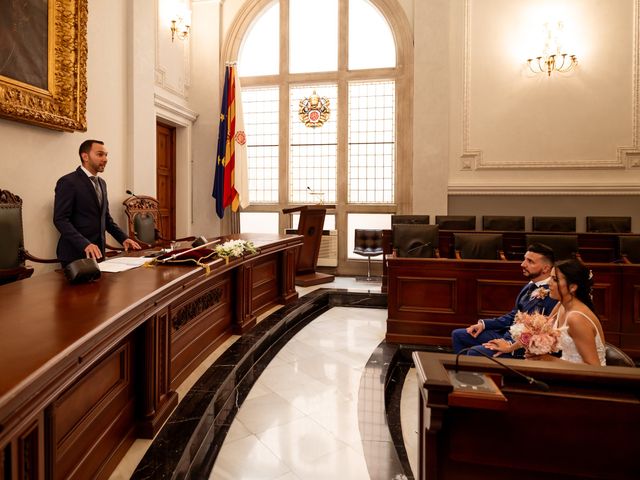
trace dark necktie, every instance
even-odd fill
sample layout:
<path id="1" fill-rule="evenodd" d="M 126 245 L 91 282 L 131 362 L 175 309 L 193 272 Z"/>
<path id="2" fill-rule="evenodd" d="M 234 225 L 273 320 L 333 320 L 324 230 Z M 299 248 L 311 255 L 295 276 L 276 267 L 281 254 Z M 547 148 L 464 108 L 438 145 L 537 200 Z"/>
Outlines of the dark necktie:
<path id="1" fill-rule="evenodd" d="M 90 178 L 93 183 L 97 198 L 100 206 L 102 206 L 102 202 L 103 196 L 101 187 L 98 178 L 95 176 L 91 176 Z"/>

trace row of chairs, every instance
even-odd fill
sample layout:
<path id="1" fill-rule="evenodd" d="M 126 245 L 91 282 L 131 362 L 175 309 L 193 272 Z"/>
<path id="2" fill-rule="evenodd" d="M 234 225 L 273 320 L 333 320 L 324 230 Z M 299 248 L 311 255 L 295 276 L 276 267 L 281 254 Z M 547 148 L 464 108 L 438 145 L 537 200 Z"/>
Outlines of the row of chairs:
<path id="1" fill-rule="evenodd" d="M 610 216 L 586 216 L 586 232 L 615 233 L 631 233 L 631 217 L 623 216 L 618 217 Z M 576 232 L 576 217 L 544 216 L 532 216 L 532 231 L 541 232 Z M 525 216 L 501 216 L 482 216 L 482 231 L 525 231 Z M 443 230 L 476 230 L 476 216 L 470 215 L 437 215 L 434 222 Z M 392 225 L 410 223 L 429 224 L 430 219 L 429 215 L 392 215 Z"/>
<path id="2" fill-rule="evenodd" d="M 392 241 L 393 247 L 399 257 L 422 257 L 429 258 L 438 257 L 439 225 L 411 224 L 402 224 L 396 223 L 392 228 Z M 455 232 L 453 236 L 456 259 L 478 259 L 505 260 L 503 249 L 503 234 L 477 233 L 461 233 Z M 527 245 L 534 243 L 543 243 L 552 248 L 557 260 L 579 257 L 578 235 L 565 234 L 538 234 L 533 233 L 525 235 Z M 621 260 L 625 263 L 640 263 L 640 235 L 625 235 L 619 237 L 619 249 Z"/>

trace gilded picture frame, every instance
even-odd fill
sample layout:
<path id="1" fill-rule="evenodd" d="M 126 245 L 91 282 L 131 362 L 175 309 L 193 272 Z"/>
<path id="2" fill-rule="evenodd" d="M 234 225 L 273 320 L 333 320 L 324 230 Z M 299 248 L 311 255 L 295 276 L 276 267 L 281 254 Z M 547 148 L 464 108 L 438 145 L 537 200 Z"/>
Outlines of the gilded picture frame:
<path id="1" fill-rule="evenodd" d="M 0 0 L 0 9 L 3 13 L 0 23 L 0 117 L 62 131 L 87 131 L 86 110 L 87 82 L 86 77 L 88 0 L 49 0 L 45 3 L 41 0 Z"/>

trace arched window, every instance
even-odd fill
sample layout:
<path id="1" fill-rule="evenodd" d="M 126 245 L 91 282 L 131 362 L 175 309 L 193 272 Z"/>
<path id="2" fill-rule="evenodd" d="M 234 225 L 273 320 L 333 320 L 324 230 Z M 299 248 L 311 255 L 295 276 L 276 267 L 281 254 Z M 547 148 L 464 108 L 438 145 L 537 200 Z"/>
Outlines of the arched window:
<path id="1" fill-rule="evenodd" d="M 297 220 L 281 213 L 282 209 L 296 205 L 322 202 L 337 206 L 325 224 L 325 229 L 338 229 L 339 273 L 349 274 L 357 271 L 351 259 L 360 257 L 352 254 L 355 228 L 389 228 L 391 214 L 411 203 L 410 193 L 397 188 L 411 167 L 412 91 L 413 62 L 410 30 L 400 4 L 395 0 L 267 0 L 247 3 L 236 19 L 223 49 L 224 59 L 238 62 L 248 149 L 250 206 L 241 216 L 241 230 L 281 232 L 295 226 Z"/>

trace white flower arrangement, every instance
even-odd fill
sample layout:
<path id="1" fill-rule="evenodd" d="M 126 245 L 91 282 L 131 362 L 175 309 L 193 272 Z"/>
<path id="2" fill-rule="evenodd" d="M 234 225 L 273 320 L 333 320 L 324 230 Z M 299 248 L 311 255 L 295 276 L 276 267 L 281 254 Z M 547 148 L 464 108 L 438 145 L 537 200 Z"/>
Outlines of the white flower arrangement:
<path id="1" fill-rule="evenodd" d="M 240 257 L 246 253 L 256 253 L 257 249 L 253 243 L 254 242 L 243 240 L 230 240 L 215 247 L 216 254 L 223 259 L 224 257 L 227 264 L 230 258 L 235 258 Z"/>

